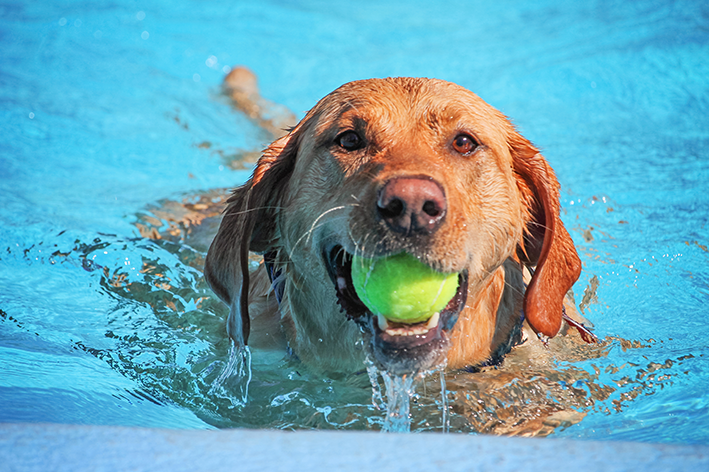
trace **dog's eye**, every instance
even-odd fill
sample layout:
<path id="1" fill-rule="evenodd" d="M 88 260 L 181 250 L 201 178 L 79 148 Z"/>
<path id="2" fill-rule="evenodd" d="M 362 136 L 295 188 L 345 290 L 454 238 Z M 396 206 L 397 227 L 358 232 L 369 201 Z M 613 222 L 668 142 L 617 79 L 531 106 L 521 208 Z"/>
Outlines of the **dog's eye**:
<path id="1" fill-rule="evenodd" d="M 337 137 L 335 141 L 337 145 L 338 145 L 347 151 L 354 151 L 359 149 L 364 146 L 364 142 L 357 132 L 349 130 L 344 132 Z"/>
<path id="2" fill-rule="evenodd" d="M 471 136 L 467 134 L 461 133 L 456 136 L 452 142 L 452 146 L 455 151 L 461 154 L 465 155 L 469 154 L 475 150 L 479 145 L 476 139 Z"/>

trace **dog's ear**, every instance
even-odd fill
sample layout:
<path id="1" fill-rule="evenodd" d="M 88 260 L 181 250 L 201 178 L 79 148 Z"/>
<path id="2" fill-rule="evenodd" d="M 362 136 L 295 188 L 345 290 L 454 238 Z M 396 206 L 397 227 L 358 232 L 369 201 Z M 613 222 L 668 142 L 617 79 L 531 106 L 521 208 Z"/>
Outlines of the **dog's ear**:
<path id="1" fill-rule="evenodd" d="M 250 328 L 250 320 L 248 311 L 249 275 L 249 251 L 263 253 L 273 249 L 278 239 L 275 216 L 280 205 L 281 197 L 292 172 L 298 150 L 300 133 L 293 130 L 285 136 L 275 141 L 263 152 L 250 179 L 242 186 L 236 189 L 230 198 L 217 234 L 210 247 L 205 261 L 204 274 L 206 280 L 212 289 L 230 308 L 230 313 L 227 328 L 229 336 L 240 346 L 247 345 Z"/>
<path id="2" fill-rule="evenodd" d="M 521 195 L 528 213 L 528 221 L 523 240 L 518 249 L 518 255 L 523 264 L 536 267 L 525 294 L 524 305 L 525 316 L 531 326 L 536 332 L 551 337 L 555 336 L 561 327 L 563 300 L 567 292 L 579 277 L 581 270 L 581 263 L 573 242 L 560 218 L 559 185 L 553 171 L 541 154 L 529 141 L 516 133 L 509 141 L 513 159 L 513 165 Z"/>

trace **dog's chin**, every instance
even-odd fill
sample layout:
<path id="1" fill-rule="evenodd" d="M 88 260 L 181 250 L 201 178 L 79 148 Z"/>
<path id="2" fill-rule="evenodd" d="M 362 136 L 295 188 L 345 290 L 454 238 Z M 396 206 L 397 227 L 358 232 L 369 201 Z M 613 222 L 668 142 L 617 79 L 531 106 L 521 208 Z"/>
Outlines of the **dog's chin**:
<path id="1" fill-rule="evenodd" d="M 357 295 L 352 282 L 351 271 L 352 257 L 340 246 L 334 246 L 324 253 L 330 277 L 333 281 L 339 305 L 346 316 L 356 321 L 361 328 L 365 342 L 370 352 L 370 356 L 378 368 L 396 375 L 414 374 L 435 369 L 444 363 L 450 344 L 450 333 L 467 299 L 468 275 L 466 270 L 459 274 L 457 291 L 446 307 L 426 321 L 412 324 L 390 322 L 383 316 L 373 315 Z"/>

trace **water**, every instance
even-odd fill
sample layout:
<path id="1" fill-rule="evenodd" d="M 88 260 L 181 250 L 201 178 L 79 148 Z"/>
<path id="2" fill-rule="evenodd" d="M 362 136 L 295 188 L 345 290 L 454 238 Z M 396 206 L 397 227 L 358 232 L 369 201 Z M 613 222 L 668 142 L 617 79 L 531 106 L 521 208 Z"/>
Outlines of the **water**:
<path id="1" fill-rule="evenodd" d="M 328 379 L 307 371 L 281 349 L 252 351 L 249 383 L 216 382 L 232 358 L 224 327 L 225 308 L 211 296 L 199 273 L 205 249 L 199 240 L 152 240 L 142 236 L 138 225 L 150 217 L 168 227 L 159 205 L 237 185 L 248 177 L 249 167 L 234 170 L 229 164 L 235 155 L 267 145 L 267 135 L 230 107 L 217 91 L 226 66 L 245 63 L 258 73 L 263 95 L 301 115 L 319 98 L 350 79 L 396 75 L 429 76 L 454 81 L 472 90 L 513 119 L 524 135 L 540 146 L 562 182 L 563 218 L 581 254 L 585 269 L 573 292 L 604 343 L 596 347 L 562 346 L 563 357 L 529 366 L 512 357 L 502 371 L 446 374 L 447 418 L 443 418 L 440 378 L 436 374 L 414 382 L 410 406 L 410 430 L 465 432 L 507 433 L 520 419 L 523 431 L 586 439 L 708 443 L 709 377 L 706 366 L 709 241 L 707 192 L 709 133 L 709 12 L 706 2 L 484 2 L 363 2 L 356 8 L 345 2 L 142 2 L 8 2 L 0 5 L 0 352 L 0 421 L 52 422 L 152 426 L 176 428 L 259 427 L 290 429 L 384 429 L 386 415 L 372 403 L 372 385 L 367 374 Z"/>
<path id="2" fill-rule="evenodd" d="M 251 349 L 247 346 L 243 346 L 239 348 L 232 344 L 229 353 L 229 359 L 219 376 L 211 385 L 209 393 L 213 395 L 219 391 L 226 398 L 232 400 L 234 406 L 243 406 L 247 404 L 248 400 L 248 388 L 251 381 L 252 374 L 251 365 Z"/>
<path id="3" fill-rule="evenodd" d="M 430 371 L 414 374 L 397 375 L 377 369 L 372 361 L 368 358 L 366 362 L 367 370 L 372 387 L 372 403 L 374 407 L 384 413 L 384 420 L 381 430 L 387 432 L 410 432 L 412 419 L 411 412 L 411 403 L 412 397 L 417 399 L 421 396 L 416 394 L 416 386 L 425 385 L 425 380 L 438 372 L 440 379 L 440 406 L 441 424 L 440 431 L 446 433 L 450 431 L 450 423 L 448 411 L 446 383 L 444 370 L 445 363 Z M 382 380 L 387 401 L 383 400 L 380 377 Z"/>

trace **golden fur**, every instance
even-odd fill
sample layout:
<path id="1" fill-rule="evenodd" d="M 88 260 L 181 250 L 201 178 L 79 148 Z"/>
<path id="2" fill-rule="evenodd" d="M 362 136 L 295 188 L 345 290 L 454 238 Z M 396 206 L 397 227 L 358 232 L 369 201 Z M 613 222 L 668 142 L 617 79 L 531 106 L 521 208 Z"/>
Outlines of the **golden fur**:
<path id="1" fill-rule="evenodd" d="M 321 100 L 299 123 L 265 150 L 248 182 L 233 193 L 205 263 L 205 277 L 215 293 L 230 307 L 228 333 L 238 345 L 249 342 L 250 325 L 272 337 L 282 334 L 293 352 L 306 364 L 325 371 L 360 371 L 366 350 L 357 324 L 342 312 L 323 251 L 335 244 L 351 255 L 381 256 L 407 251 L 435 269 L 447 272 L 467 272 L 467 300 L 453 328 L 445 336 L 446 348 L 441 351 L 451 369 L 477 365 L 503 356 L 520 337 L 520 314 L 523 308 L 527 323 L 536 333 L 553 338 L 563 326 L 562 308 L 565 295 L 579 275 L 581 264 L 572 241 L 559 218 L 559 185 L 550 166 L 535 147 L 520 135 L 503 115 L 464 87 L 439 80 L 416 78 L 369 79 L 345 84 Z M 448 205 L 445 218 L 433 234 L 411 237 L 394 234 L 373 215 L 379 189 L 388 181 L 405 176 L 425 176 L 441 185 Z M 248 251 L 269 255 L 282 281 L 283 295 L 280 305 L 275 300 L 266 268 L 249 273 Z M 347 129 L 358 132 L 366 146 L 354 152 L 337 145 L 337 140 Z M 474 138 L 478 145 L 472 153 L 459 153 L 451 143 L 461 132 Z M 527 267 L 536 267 L 527 287 L 522 277 Z"/>

